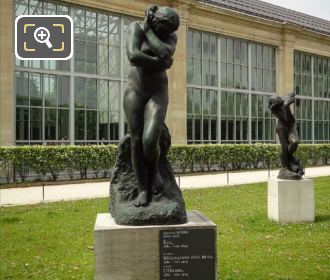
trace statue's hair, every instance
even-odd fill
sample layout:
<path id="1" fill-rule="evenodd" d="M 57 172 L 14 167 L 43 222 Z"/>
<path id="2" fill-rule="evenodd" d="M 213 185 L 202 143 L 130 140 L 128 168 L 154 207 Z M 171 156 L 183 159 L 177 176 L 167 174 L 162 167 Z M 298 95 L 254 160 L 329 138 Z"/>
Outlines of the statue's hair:
<path id="1" fill-rule="evenodd" d="M 170 31 L 171 29 L 171 32 L 175 32 L 179 27 L 180 23 L 180 19 L 178 14 L 177 13 L 177 12 L 170 8 L 165 6 L 166 7 L 161 7 L 157 10 L 162 14 L 162 20 L 167 22 L 168 27 Z"/>
<path id="2" fill-rule="evenodd" d="M 268 103 L 268 108 L 271 110 L 275 108 L 277 106 L 282 104 L 283 103 L 283 99 L 281 97 L 277 96 L 273 96 L 269 98 Z"/>

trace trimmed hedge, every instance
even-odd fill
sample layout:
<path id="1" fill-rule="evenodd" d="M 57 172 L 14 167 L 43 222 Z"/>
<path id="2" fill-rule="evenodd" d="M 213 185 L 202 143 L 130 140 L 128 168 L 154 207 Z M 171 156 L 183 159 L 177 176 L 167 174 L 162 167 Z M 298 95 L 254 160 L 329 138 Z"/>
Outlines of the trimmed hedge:
<path id="1" fill-rule="evenodd" d="M 40 181 L 49 180 L 54 181 L 58 180 L 59 176 L 64 173 L 71 179 L 75 179 L 78 171 L 81 179 L 86 178 L 88 171 L 94 173 L 94 177 L 108 177 L 116 159 L 117 149 L 116 145 L 98 145 L 96 146 L 22 146 L 0 147 L 0 176 L 8 183 L 18 180 L 24 182 L 30 174 L 34 174 L 35 180 Z M 280 146 L 272 144 L 223 144 L 219 145 L 209 144 L 204 145 L 172 145 L 169 152 L 168 157 L 171 162 L 176 173 L 211 171 L 265 168 L 274 168 L 279 167 L 279 158 Z M 330 164 L 330 144 L 318 144 L 314 145 L 300 144 L 296 154 L 304 166 L 313 166 Z"/>

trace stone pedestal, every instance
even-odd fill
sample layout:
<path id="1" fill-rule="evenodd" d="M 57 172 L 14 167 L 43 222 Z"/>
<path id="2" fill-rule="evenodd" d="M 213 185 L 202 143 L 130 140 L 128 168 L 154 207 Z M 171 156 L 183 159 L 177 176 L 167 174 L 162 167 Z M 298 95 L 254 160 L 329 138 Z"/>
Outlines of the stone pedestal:
<path id="1" fill-rule="evenodd" d="M 282 223 L 314 222 L 314 187 L 312 179 L 292 180 L 286 180 L 271 178 L 268 182 L 268 218 L 275 221 Z"/>
<path id="2" fill-rule="evenodd" d="M 107 213 L 97 215 L 94 231 L 95 280 L 170 280 L 174 279 L 201 280 L 213 280 L 217 279 L 216 263 L 216 225 L 212 222 L 196 211 L 187 211 L 188 222 L 180 225 L 133 226 L 127 226 L 117 225 L 111 215 Z M 182 278 L 177 276 L 173 277 L 174 273 L 182 274 Z M 210 276 L 204 277 L 200 275 L 209 275 Z M 190 273 L 192 267 L 194 272 Z M 208 243 L 204 247 L 203 243 Z"/>

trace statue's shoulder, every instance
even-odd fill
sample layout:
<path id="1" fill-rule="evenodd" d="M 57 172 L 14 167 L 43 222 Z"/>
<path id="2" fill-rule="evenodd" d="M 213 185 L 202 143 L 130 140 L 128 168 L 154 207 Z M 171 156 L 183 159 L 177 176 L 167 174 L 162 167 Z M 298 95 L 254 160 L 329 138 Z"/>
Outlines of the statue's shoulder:
<path id="1" fill-rule="evenodd" d="M 139 21 L 134 21 L 130 23 L 128 27 L 128 31 L 135 32 L 133 33 L 139 32 L 143 32 L 142 23 Z"/>

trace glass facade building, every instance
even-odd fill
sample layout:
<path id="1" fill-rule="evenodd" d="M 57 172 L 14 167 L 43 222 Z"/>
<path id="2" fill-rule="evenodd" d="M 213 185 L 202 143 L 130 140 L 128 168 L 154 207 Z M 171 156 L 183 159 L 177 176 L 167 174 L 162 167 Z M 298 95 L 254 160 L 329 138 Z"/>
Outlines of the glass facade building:
<path id="1" fill-rule="evenodd" d="M 72 144 L 113 143 L 117 142 L 124 133 L 125 128 L 124 119 L 121 108 L 121 97 L 128 73 L 128 63 L 125 52 L 125 32 L 132 19 L 124 16 L 56 3 L 37 0 L 15 0 L 15 15 L 63 14 L 72 16 L 74 27 L 74 55 L 70 61 L 25 61 L 16 59 L 15 64 L 16 121 L 16 144 L 41 144 L 47 142 L 59 143 L 65 141 Z"/>
<path id="2" fill-rule="evenodd" d="M 275 142 L 274 130 L 275 126 L 275 119 L 268 111 L 268 99 L 270 95 L 276 94 L 276 51 L 275 47 L 260 44 L 235 38 L 224 37 L 204 32 L 189 29 L 187 43 L 187 139 L 188 143 L 240 143 Z"/>
<path id="3" fill-rule="evenodd" d="M 330 143 L 330 59 L 325 57 L 318 56 L 302 52 L 296 51 L 294 57 L 294 77 L 295 89 L 299 97 L 295 105 L 296 116 L 297 120 L 297 126 L 302 143 Z"/>
<path id="4" fill-rule="evenodd" d="M 300 138 L 303 143 L 330 143 L 330 50 L 327 43 L 328 35 L 324 33 L 321 21 L 319 27 L 322 35 L 311 30 L 289 30 L 297 40 L 285 35 L 291 27 L 249 16 L 248 11 L 243 11 L 244 16 L 229 12 L 213 5 L 202 4 L 197 0 L 193 6 L 179 0 L 168 3 L 180 11 L 181 23 L 174 63 L 168 73 L 170 98 L 167 120 L 175 143 L 201 144 L 206 143 L 275 143 L 275 119 L 268 110 L 268 98 L 273 95 L 284 95 L 290 90 L 296 90 L 298 99 L 294 107 Z M 10 113 L 2 116 L 0 123 L 8 132 L 4 139 L 0 132 L 0 142 L 19 145 L 52 144 L 68 143 L 77 145 L 117 143 L 127 131 L 122 105 L 123 96 L 129 69 L 125 46 L 127 26 L 135 19 L 142 16 L 147 3 L 133 0 L 123 3 L 106 1 L 94 5 L 94 1 L 20 0 L 8 0 L 0 2 L 0 7 L 6 6 L 13 10 L 13 14 L 8 16 L 13 23 L 18 15 L 50 15 L 59 14 L 72 16 L 74 26 L 74 56 L 68 61 L 19 60 L 12 56 L 14 63 L 9 67 L 7 80 L 13 79 L 12 83 L 1 83 L 0 88 L 9 85 L 0 95 L 0 110 L 6 107 L 4 100 L 9 94 L 14 98 Z M 5 48 L 8 41 L 2 31 L 0 45 Z M 216 16 L 218 8 L 227 16 L 221 17 Z M 313 46 L 309 47 L 307 41 L 313 40 Z M 318 21 L 306 16 L 306 21 Z M 14 49 L 12 42 L 8 49 Z"/>

